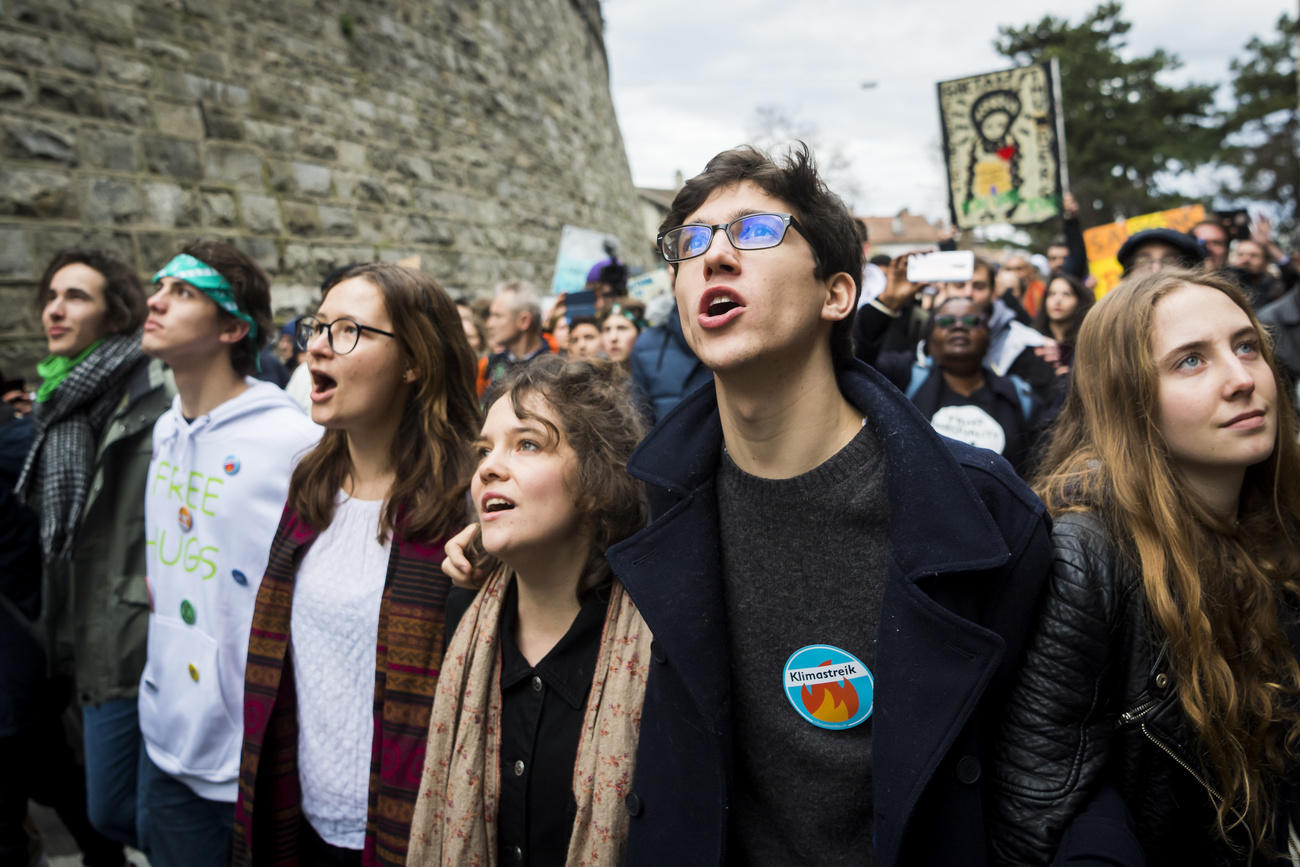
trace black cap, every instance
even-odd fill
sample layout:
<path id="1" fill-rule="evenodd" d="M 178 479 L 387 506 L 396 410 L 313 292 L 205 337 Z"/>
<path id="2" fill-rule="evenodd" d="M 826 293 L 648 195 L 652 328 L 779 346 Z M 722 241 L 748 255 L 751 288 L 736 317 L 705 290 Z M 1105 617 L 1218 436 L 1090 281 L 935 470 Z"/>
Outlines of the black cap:
<path id="1" fill-rule="evenodd" d="M 1117 259 L 1123 270 L 1128 271 L 1139 248 L 1153 242 L 1165 244 L 1176 249 L 1189 267 L 1201 264 L 1205 257 L 1205 252 L 1196 238 L 1188 234 L 1167 228 L 1158 228 L 1140 231 L 1128 237 L 1117 253 Z"/>

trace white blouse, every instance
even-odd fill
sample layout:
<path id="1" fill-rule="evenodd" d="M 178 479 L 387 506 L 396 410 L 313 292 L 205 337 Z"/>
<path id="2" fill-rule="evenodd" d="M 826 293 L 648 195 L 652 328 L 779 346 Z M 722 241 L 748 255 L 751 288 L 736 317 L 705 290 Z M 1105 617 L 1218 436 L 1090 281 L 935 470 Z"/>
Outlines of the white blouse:
<path id="1" fill-rule="evenodd" d="M 340 493 L 332 523 L 320 534 L 303 557 L 296 574 L 290 625 L 290 639 L 296 687 L 298 722 L 298 763 L 303 813 L 317 834 L 332 846 L 358 850 L 364 847 L 371 763 L 377 632 L 391 543 L 379 544 L 377 534 L 383 501 L 358 501 Z"/>

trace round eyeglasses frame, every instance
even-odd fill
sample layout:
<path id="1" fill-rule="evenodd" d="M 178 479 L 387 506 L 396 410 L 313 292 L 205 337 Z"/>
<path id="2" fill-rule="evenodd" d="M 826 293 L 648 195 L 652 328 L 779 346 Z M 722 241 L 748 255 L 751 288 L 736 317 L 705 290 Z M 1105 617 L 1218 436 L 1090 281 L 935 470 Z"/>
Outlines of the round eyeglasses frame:
<path id="1" fill-rule="evenodd" d="M 306 316 L 299 319 L 294 329 L 295 347 L 305 352 L 311 339 L 323 330 L 327 336 L 327 341 L 332 351 L 337 355 L 347 355 L 355 349 L 362 333 L 368 331 L 394 338 L 397 336 L 392 332 L 361 324 L 349 317 L 341 317 L 331 322 L 325 322 L 312 316 Z M 337 343 L 332 327 L 341 324 L 352 327 L 350 333 L 345 330 Z M 352 344 L 344 346 L 350 337 Z"/>

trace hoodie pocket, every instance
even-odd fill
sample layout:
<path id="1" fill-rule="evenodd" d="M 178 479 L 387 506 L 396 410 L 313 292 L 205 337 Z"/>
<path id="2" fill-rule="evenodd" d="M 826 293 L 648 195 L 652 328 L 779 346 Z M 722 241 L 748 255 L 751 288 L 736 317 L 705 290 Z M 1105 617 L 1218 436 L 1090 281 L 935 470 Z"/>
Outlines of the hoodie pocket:
<path id="1" fill-rule="evenodd" d="M 148 657 L 139 692 L 141 731 L 150 745 L 171 757 L 177 764 L 177 768 L 163 768 L 171 772 L 198 776 L 229 775 L 237 771 L 242 729 L 231 717 L 222 696 L 219 673 L 220 649 L 216 640 L 182 621 L 155 615 L 149 632 Z"/>

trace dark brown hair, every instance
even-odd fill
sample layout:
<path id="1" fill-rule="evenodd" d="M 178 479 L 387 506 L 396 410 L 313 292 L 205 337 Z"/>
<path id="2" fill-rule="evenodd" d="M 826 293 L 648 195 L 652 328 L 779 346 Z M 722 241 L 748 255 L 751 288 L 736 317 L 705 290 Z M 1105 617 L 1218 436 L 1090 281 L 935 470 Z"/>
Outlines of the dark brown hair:
<path id="1" fill-rule="evenodd" d="M 1096 302 L 1094 292 L 1085 286 L 1076 276 L 1060 271 L 1056 271 L 1049 275 L 1046 281 L 1046 288 L 1039 302 L 1039 307 L 1033 321 L 1033 327 L 1041 333 L 1054 338 L 1046 308 L 1046 302 L 1052 283 L 1058 280 L 1064 281 L 1069 287 L 1077 302 L 1075 309 L 1066 325 L 1064 344 L 1071 346 L 1075 343 L 1079 329 L 1086 315 Z"/>
<path id="2" fill-rule="evenodd" d="M 719 153 L 709 161 L 702 173 L 690 179 L 677 194 L 660 228 L 661 233 L 679 226 L 717 190 L 748 181 L 789 206 L 813 255 L 815 279 L 824 281 L 838 273 L 846 273 L 853 279 L 855 296 L 852 310 L 856 311 L 863 269 L 863 255 L 857 227 L 844 202 L 827 188 L 817 171 L 811 151 L 801 142 L 778 164 L 768 154 L 749 145 Z M 833 363 L 838 367 L 853 360 L 852 344 L 853 311 L 849 315 L 833 324 L 830 338 Z M 675 278 L 676 266 L 670 265 L 670 270 Z"/>
<path id="3" fill-rule="evenodd" d="M 82 264 L 100 273 L 105 279 L 104 295 L 107 307 L 105 326 L 106 334 L 130 334 L 141 329 L 147 314 L 146 302 L 147 293 L 137 273 L 128 265 L 108 252 L 100 249 L 71 248 L 57 251 L 41 277 L 34 305 L 38 312 L 44 306 L 54 275 L 69 264 Z"/>
<path id="4" fill-rule="evenodd" d="M 592 546 L 579 592 L 590 589 L 610 573 L 604 554 L 607 548 L 644 527 L 649 512 L 642 483 L 626 474 L 626 462 L 644 434 L 644 424 L 629 394 L 627 379 L 618 366 L 606 361 L 568 361 L 552 354 L 544 354 L 514 369 L 488 396 L 489 407 L 499 399 L 509 399 L 517 417 L 537 419 L 557 441 L 565 441 L 576 455 L 578 469 L 571 494 L 576 507 L 591 532 Z M 496 558 L 484 554 L 476 565 L 487 574 L 497 565 Z M 541 399 L 544 408 L 530 407 L 530 398 Z"/>
<path id="5" fill-rule="evenodd" d="M 352 278 L 363 278 L 381 295 L 405 362 L 417 375 L 405 406 L 392 409 L 402 414 L 390 450 L 396 477 L 379 524 L 381 539 L 394 532 L 409 540 L 434 543 L 464 525 L 465 495 L 474 466 L 470 445 L 477 435 L 481 421 L 475 386 L 476 363 L 463 331 L 459 314 L 450 297 L 431 277 L 399 265 L 372 263 L 354 266 L 340 275 L 333 285 Z M 332 522 L 337 492 L 343 488 L 352 469 L 345 431 L 327 429 L 316 448 L 300 461 L 292 476 L 288 503 L 303 521 L 318 531 Z"/>
<path id="6" fill-rule="evenodd" d="M 258 356 L 274 331 L 271 305 L 269 277 L 257 262 L 240 250 L 226 243 L 200 240 L 188 244 L 178 252 L 192 256 L 220 273 L 231 285 L 234 298 L 239 309 L 249 315 L 257 325 L 255 337 L 251 330 L 247 337 L 231 347 L 231 365 L 240 376 L 252 375 L 257 367 Z M 236 319 L 230 313 L 218 308 L 220 316 L 226 319 Z"/>

